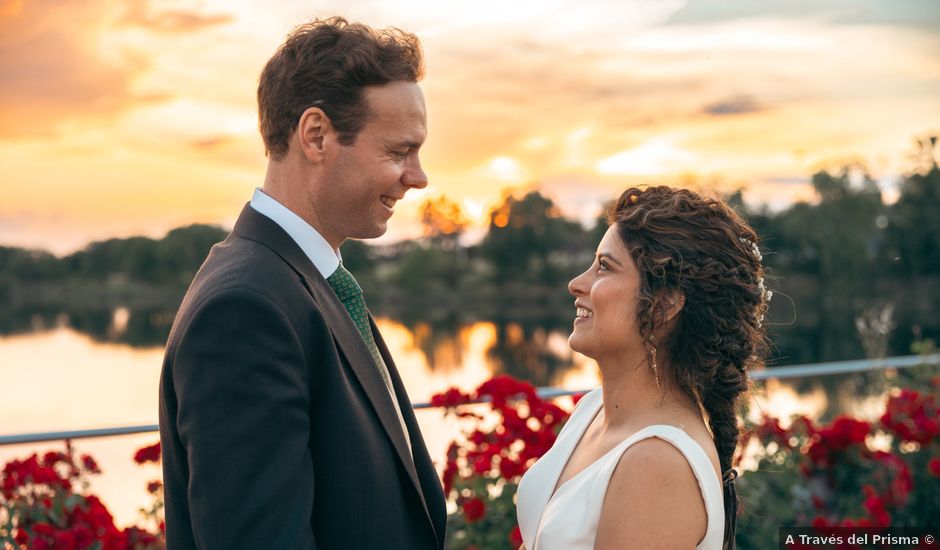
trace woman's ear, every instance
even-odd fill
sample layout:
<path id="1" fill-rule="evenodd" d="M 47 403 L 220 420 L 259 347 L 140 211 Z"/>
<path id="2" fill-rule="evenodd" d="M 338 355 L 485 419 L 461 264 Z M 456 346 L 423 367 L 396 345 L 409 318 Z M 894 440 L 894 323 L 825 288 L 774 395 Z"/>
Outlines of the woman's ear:
<path id="1" fill-rule="evenodd" d="M 685 296 L 680 290 L 675 289 L 666 292 L 665 303 L 664 302 L 667 323 L 672 322 L 675 317 L 680 313 L 684 306 L 685 302 Z"/>
<path id="2" fill-rule="evenodd" d="M 683 308 L 685 303 L 685 295 L 677 289 L 661 290 L 656 300 L 655 308 L 657 323 L 661 328 L 672 323 L 673 321 Z"/>

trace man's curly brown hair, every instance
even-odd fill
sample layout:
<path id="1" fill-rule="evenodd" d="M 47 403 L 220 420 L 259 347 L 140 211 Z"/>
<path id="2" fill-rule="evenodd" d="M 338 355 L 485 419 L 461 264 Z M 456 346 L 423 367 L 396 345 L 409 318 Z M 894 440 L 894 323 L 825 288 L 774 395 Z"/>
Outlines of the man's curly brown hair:
<path id="1" fill-rule="evenodd" d="M 706 412 L 723 473 L 730 470 L 740 434 L 736 415 L 739 396 L 748 389 L 748 370 L 763 366 L 769 346 L 762 320 L 768 306 L 763 283 L 764 271 L 756 251 L 757 235 L 741 217 L 720 200 L 703 197 L 689 190 L 659 186 L 627 189 L 612 207 L 609 222 L 628 249 L 641 277 L 637 308 L 637 323 L 650 352 L 654 345 L 669 358 L 661 368 L 666 379 L 697 402 Z M 725 544 L 733 548 L 734 528 L 738 502 L 732 482 L 725 487 Z M 665 334 L 669 296 L 678 293 L 684 298 L 684 305 L 670 324 L 672 328 Z"/>
<path id="2" fill-rule="evenodd" d="M 423 77 L 423 57 L 419 39 L 413 34 L 394 28 L 377 30 L 360 23 L 352 23 L 341 17 L 334 17 L 297 26 L 262 70 L 257 93 L 259 112 L 259 126 L 267 154 L 275 160 L 283 159 L 289 148 L 289 141 L 306 109 L 316 105 L 324 111 L 337 131 L 341 145 L 351 145 L 372 114 L 364 93 L 366 87 L 383 85 L 395 81 L 417 82 Z"/>

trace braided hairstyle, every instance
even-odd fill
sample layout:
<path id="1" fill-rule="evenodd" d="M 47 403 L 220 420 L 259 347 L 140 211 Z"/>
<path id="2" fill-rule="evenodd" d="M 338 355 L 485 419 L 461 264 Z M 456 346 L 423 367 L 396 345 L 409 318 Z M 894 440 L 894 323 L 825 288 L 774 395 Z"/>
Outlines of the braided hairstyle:
<path id="1" fill-rule="evenodd" d="M 739 396 L 748 389 L 748 370 L 762 366 L 768 349 L 768 339 L 762 323 L 770 295 L 764 287 L 757 235 L 741 217 L 720 200 L 703 197 L 689 190 L 658 186 L 626 189 L 612 207 L 608 220 L 628 249 L 640 275 L 637 320 L 641 335 L 651 352 L 654 345 L 669 356 L 669 363 L 660 367 L 667 380 L 694 400 L 706 413 L 723 474 L 725 518 L 724 547 L 733 549 L 737 502 L 733 480 L 732 459 L 739 440 L 739 430 L 736 413 Z M 667 334 L 661 334 L 667 316 L 667 294 L 677 292 L 684 296 L 684 305 L 673 321 L 672 330 Z"/>

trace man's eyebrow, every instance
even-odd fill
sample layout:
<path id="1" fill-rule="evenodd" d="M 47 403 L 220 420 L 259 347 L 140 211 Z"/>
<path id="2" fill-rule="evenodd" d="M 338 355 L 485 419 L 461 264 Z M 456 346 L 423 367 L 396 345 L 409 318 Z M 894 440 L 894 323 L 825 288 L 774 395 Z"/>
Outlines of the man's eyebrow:
<path id="1" fill-rule="evenodd" d="M 417 149 L 421 147 L 424 143 L 413 140 L 414 139 L 404 138 L 406 139 L 396 140 L 393 139 L 388 141 L 388 146 L 391 148 L 402 148 Z"/>
<path id="2" fill-rule="evenodd" d="M 597 254 L 598 259 L 602 258 L 607 259 L 611 261 L 621 267 L 623 267 L 622 266 L 621 262 L 614 257 L 614 256 L 607 252 L 602 252 Z"/>

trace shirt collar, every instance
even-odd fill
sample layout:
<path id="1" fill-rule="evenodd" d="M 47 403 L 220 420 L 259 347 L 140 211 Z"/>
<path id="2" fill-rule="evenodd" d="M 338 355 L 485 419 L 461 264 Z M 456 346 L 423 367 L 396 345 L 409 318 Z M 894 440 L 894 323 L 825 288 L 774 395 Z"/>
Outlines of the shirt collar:
<path id="1" fill-rule="evenodd" d="M 334 273 L 341 262 L 341 255 L 338 249 L 333 249 L 323 236 L 309 224 L 285 206 L 265 193 L 260 188 L 256 188 L 249 205 L 259 213 L 269 218 L 282 228 L 301 249 L 325 279 Z"/>

